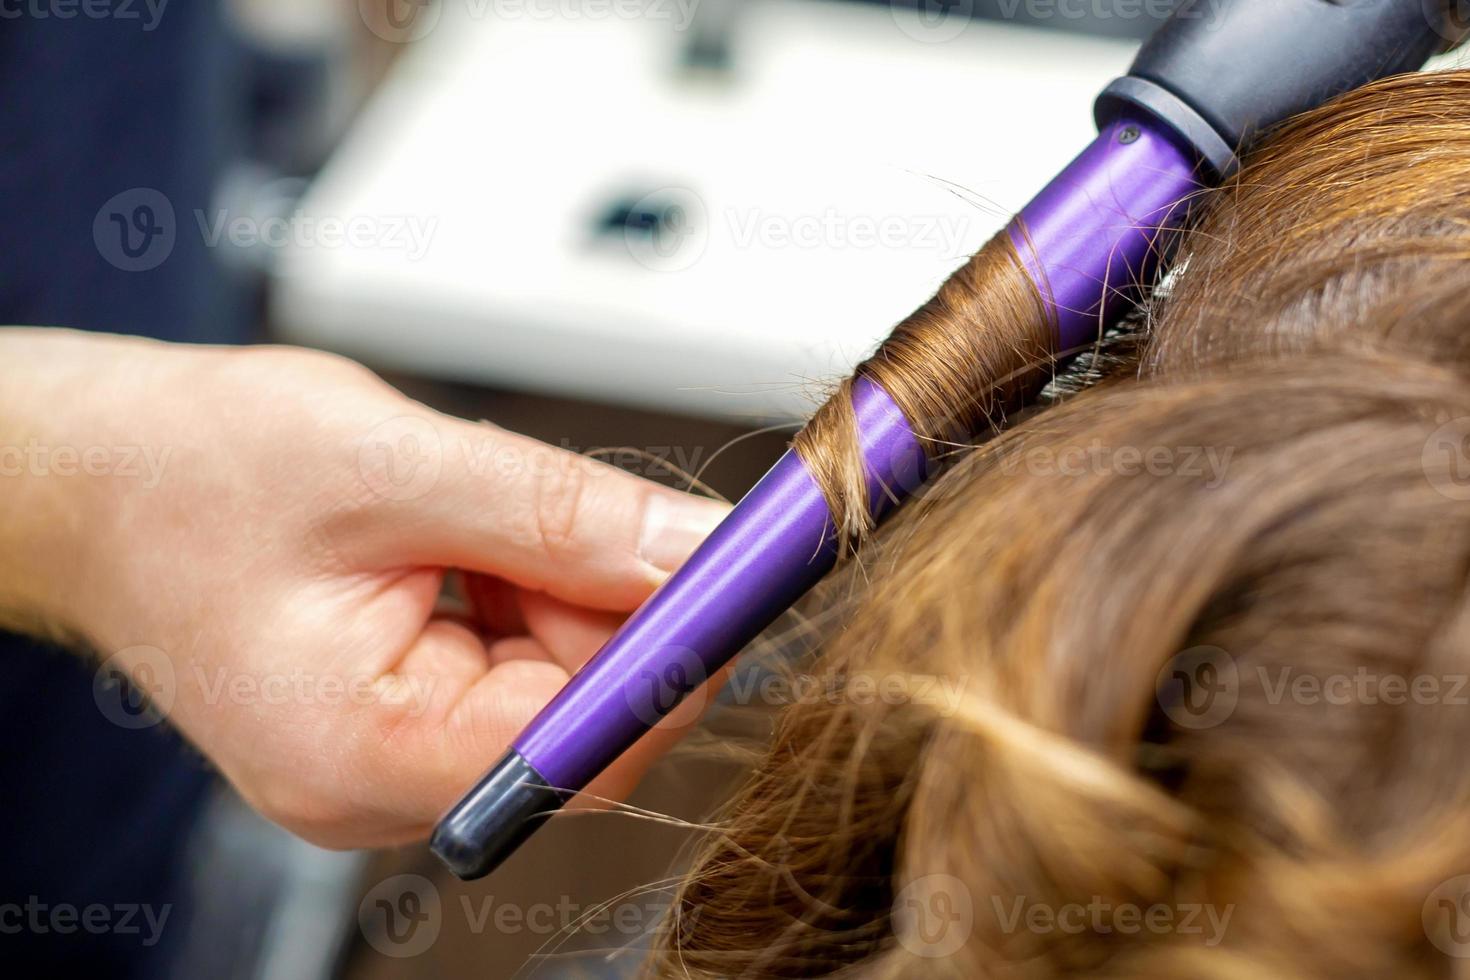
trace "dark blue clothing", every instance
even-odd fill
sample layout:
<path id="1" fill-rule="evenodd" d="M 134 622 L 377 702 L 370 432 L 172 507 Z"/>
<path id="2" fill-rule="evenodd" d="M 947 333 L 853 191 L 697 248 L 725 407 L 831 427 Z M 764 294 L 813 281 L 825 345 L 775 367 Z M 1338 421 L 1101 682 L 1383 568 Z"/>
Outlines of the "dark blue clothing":
<path id="1" fill-rule="evenodd" d="M 0 209 L 0 322 L 69 326 L 148 335 L 173 340 L 224 342 L 243 339 L 245 317 L 229 301 L 229 289 L 199 228 L 196 212 L 210 213 L 212 187 L 239 120 L 226 100 L 240 88 L 231 75 L 234 60 L 214 3 L 203 0 L 172 0 L 149 32 L 142 0 L 126 5 L 145 20 L 0 18 Z M 120 256 L 113 243 L 94 240 L 94 224 L 103 205 L 121 194 L 124 212 L 138 190 L 155 190 L 170 200 L 175 216 L 175 239 L 168 257 L 148 271 L 127 271 L 108 260 Z M 18 9 L 37 0 L 0 0 L 0 12 Z M 105 0 L 119 8 L 125 0 Z"/>
<path id="2" fill-rule="evenodd" d="M 233 58 L 214 4 L 200 0 L 172 0 L 157 19 L 142 0 L 73 5 L 21 0 L 0 0 L 0 323 L 58 325 L 192 341 L 235 342 L 244 338 L 247 316 L 198 230 L 194 211 L 209 212 L 211 190 L 235 123 L 226 95 L 238 89 L 227 76 Z M 158 977 L 189 913 L 180 886 L 181 848 L 212 777 L 204 763 L 165 726 L 129 731 L 110 722 L 93 698 L 93 665 L 77 656 L 0 634 L 0 961 L 10 976 Z M 158 938 L 137 907 L 169 908 Z M 75 918 L 54 914 L 62 906 L 75 907 Z"/>

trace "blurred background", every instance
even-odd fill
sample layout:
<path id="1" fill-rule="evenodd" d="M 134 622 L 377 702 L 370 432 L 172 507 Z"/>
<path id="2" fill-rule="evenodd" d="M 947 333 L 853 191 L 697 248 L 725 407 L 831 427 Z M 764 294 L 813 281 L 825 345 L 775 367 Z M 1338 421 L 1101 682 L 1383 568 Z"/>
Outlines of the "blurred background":
<path id="1" fill-rule="evenodd" d="M 1126 68 L 1136 44 L 1173 5 L 1169 0 L 226 0 L 208 46 L 211 148 L 206 186 L 187 193 L 121 182 L 96 214 L 96 249 L 114 273 L 190 267 L 193 287 L 211 289 L 189 312 L 225 339 L 284 342 L 333 350 L 364 361 L 416 398 L 456 415 L 484 419 L 581 452 L 624 447 L 617 461 L 649 477 L 737 498 L 775 458 L 819 396 L 1092 137 L 1091 97 Z M 618 815 L 569 816 L 554 822 L 493 876 L 469 885 L 452 882 L 420 847 L 384 854 L 330 853 L 307 846 L 252 815 L 226 788 L 206 780 L 190 833 L 167 976 L 216 978 L 628 976 L 667 899 L 657 887 L 688 836 L 677 828 Z M 690 752 L 652 773 L 633 805 L 698 820 L 740 768 L 728 754 Z M 113 218 L 159 234 L 116 240 L 97 230 Z M 158 8 L 161 28 L 187 15 Z M 714 712 L 713 738 L 735 723 Z"/>

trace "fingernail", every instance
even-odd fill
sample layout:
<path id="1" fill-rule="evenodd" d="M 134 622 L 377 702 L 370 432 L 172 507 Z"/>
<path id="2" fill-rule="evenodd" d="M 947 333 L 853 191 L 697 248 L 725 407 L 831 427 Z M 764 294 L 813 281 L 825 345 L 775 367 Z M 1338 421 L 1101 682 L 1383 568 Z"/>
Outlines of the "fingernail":
<path id="1" fill-rule="evenodd" d="M 640 556 L 650 565 L 666 574 L 671 573 L 681 566 L 693 551 L 728 514 L 731 507 L 723 503 L 693 496 L 678 497 L 660 494 L 651 499 L 640 545 Z"/>

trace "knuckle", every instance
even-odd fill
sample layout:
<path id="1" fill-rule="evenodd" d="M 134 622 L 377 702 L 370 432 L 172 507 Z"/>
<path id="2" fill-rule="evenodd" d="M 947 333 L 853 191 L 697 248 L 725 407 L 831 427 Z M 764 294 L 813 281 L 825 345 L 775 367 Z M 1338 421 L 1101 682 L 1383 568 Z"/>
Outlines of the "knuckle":
<path id="1" fill-rule="evenodd" d="M 240 365 L 266 375 L 318 383 L 332 381 L 386 386 L 375 372 L 358 362 L 342 355 L 318 349 L 280 345 L 255 345 L 230 352 Z"/>
<path id="2" fill-rule="evenodd" d="M 569 556 L 577 551 L 579 535 L 587 508 L 587 499 L 590 491 L 587 471 L 581 457 L 547 447 L 540 452 L 544 459 L 538 478 L 533 481 L 534 491 L 533 510 L 536 536 L 541 547 L 553 560 Z"/>

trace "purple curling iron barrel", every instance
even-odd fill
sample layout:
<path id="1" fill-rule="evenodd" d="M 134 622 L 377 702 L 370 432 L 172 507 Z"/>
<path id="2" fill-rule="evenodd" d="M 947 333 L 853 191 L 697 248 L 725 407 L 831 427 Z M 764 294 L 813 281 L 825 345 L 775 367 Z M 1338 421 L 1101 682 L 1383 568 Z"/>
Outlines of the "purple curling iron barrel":
<path id="1" fill-rule="evenodd" d="M 1109 85 L 1096 103 L 1100 135 L 1011 222 L 1010 233 L 1028 273 L 1055 318 L 1059 352 L 1084 346 L 1117 318 L 1130 299 L 1128 286 L 1151 277 L 1169 233 L 1180 225 L 1191 197 L 1234 171 L 1236 156 L 1261 130 L 1376 78 L 1414 69 L 1459 33 L 1440 17 L 1438 0 L 1215 0 L 1188 0 L 1142 48 L 1128 75 Z M 834 528 L 823 496 L 797 456 L 789 450 L 682 567 L 645 603 L 514 741 L 509 751 L 438 824 L 431 849 L 461 878 L 475 878 L 490 872 L 544 821 L 796 601 L 832 567 L 836 556 Z M 880 511 L 913 492 L 925 476 L 926 456 L 907 419 L 881 386 L 862 378 L 852 390 L 872 501 Z"/>

